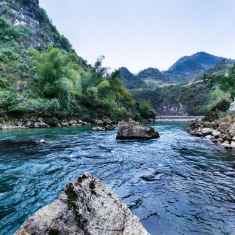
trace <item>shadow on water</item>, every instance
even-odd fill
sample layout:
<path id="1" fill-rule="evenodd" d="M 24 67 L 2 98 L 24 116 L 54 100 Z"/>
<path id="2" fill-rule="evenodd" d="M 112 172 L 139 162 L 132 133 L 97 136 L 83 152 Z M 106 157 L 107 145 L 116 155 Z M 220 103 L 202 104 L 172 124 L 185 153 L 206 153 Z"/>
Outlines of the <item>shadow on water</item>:
<path id="1" fill-rule="evenodd" d="M 113 189 L 128 206 L 141 220 L 146 229 L 153 235 L 162 234 L 172 235 L 189 234 L 207 234 L 211 235 L 234 234 L 235 230 L 235 159 L 234 152 L 225 150 L 207 140 L 188 135 L 185 131 L 187 123 L 164 123 L 153 124 L 160 134 L 161 138 L 148 141 L 116 141 L 116 131 L 104 132 L 92 132 L 90 127 L 79 128 L 45 129 L 0 132 L 0 234 L 12 235 L 30 215 L 43 206 L 51 202 L 66 184 L 86 171 L 101 179 Z M 47 144 L 39 144 L 39 139 L 45 139 Z"/>

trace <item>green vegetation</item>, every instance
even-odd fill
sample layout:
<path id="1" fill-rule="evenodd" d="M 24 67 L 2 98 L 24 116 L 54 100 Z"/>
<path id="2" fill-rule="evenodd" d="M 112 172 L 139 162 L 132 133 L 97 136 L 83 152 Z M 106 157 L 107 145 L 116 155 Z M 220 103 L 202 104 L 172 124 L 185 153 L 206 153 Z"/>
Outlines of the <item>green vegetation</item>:
<path id="1" fill-rule="evenodd" d="M 143 79 L 142 79 L 139 77 L 132 74 L 127 68 L 123 67 L 121 68 L 119 68 L 120 74 L 120 79 L 125 87 L 126 89 L 130 90 L 140 88 L 146 88 L 147 86 Z"/>
<path id="2" fill-rule="evenodd" d="M 76 203 L 78 196 L 76 192 L 74 191 L 74 187 L 72 183 L 69 183 L 66 188 L 65 191 L 68 197 L 67 204 L 68 202 L 68 209 L 72 211 L 75 216 L 75 219 L 77 223 L 78 227 L 82 227 L 83 226 L 87 223 L 87 219 L 82 219 L 82 217 L 79 213 L 79 208 Z"/>
<path id="3" fill-rule="evenodd" d="M 226 74 L 212 75 L 206 74 L 203 76 L 203 80 L 207 85 L 208 88 L 213 88 L 211 87 L 217 86 L 218 87 L 220 91 L 231 94 L 230 95 L 230 97 L 233 101 L 235 97 L 235 64 L 230 68 L 229 73 L 230 74 Z"/>
<path id="4" fill-rule="evenodd" d="M 61 232 L 57 229 L 50 229 L 48 235 L 59 235 L 60 233 Z"/>
<path id="5" fill-rule="evenodd" d="M 63 117 L 76 113 L 85 119 L 89 119 L 97 114 L 110 116 L 116 120 L 135 115 L 136 111 L 133 99 L 130 93 L 125 90 L 119 78 L 119 72 L 108 73 L 107 68 L 102 68 L 102 57 L 98 59 L 94 66 L 89 68 L 83 68 L 79 63 L 78 57 L 73 53 L 57 48 L 50 46 L 47 50 L 41 51 L 34 49 L 27 50 L 23 45 L 17 42 L 18 38 L 28 37 L 23 30 L 25 28 L 17 27 L 15 28 L 3 18 L 0 18 L 0 59 L 1 63 L 0 70 L 0 112 L 15 115 L 33 114 L 40 115 L 45 117 L 54 116 L 53 123 L 55 122 L 55 117 Z"/>
<path id="6" fill-rule="evenodd" d="M 210 93 L 210 89 L 206 88 L 202 82 L 199 82 L 190 84 L 186 83 L 183 83 L 175 85 L 171 85 L 162 87 L 157 87 L 153 89 L 137 90 L 132 91 L 134 99 L 141 101 L 143 98 L 144 100 L 149 99 L 151 102 L 153 107 L 156 111 L 158 115 L 163 115 L 163 109 L 164 103 L 168 103 L 172 104 L 179 105 L 179 103 L 184 104 L 187 108 L 187 112 L 191 115 L 200 115 L 205 113 L 205 110 L 200 110 L 200 107 L 210 103 L 211 102 Z"/>
<path id="7" fill-rule="evenodd" d="M 79 177 L 78 180 L 79 183 L 82 183 L 83 180 L 89 177 L 85 176 L 87 175 L 83 175 Z"/>
<path id="8" fill-rule="evenodd" d="M 96 195 L 96 193 L 94 189 L 95 189 L 95 184 L 92 180 L 92 182 L 90 182 L 89 187 L 91 191 L 91 194 Z"/>

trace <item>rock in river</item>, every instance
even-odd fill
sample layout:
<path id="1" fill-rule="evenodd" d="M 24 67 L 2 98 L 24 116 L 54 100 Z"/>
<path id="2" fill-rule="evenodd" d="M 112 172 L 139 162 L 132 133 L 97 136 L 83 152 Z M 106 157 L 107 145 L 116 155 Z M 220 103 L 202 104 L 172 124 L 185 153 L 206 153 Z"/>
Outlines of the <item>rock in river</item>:
<path id="1" fill-rule="evenodd" d="M 101 181 L 86 173 L 66 186 L 52 203 L 44 207 L 39 210 L 29 218 L 15 234 L 16 235 L 25 235 L 38 234 L 42 235 L 55 234 L 65 235 L 69 234 L 74 235 L 84 235 L 88 234 L 97 235 L 147 235 L 148 233 L 143 227 L 138 218 L 132 214 L 128 207 L 122 203 L 122 202 L 114 192 Z"/>
<path id="2" fill-rule="evenodd" d="M 155 131 L 153 127 L 149 126 L 146 126 L 134 123 L 135 122 L 120 122 L 118 126 L 118 130 L 117 134 L 116 139 L 147 139 L 158 138 L 160 137 L 158 132 Z"/>

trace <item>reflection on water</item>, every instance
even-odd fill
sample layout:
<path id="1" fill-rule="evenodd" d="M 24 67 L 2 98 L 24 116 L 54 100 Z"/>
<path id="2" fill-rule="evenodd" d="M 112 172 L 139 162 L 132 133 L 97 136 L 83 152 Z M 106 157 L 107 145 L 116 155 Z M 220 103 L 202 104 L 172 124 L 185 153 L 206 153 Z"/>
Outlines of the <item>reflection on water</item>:
<path id="1" fill-rule="evenodd" d="M 116 131 L 104 132 L 92 132 L 90 127 L 80 128 L 19 130 L 0 132 L 0 234 L 13 234 L 28 217 L 38 209 L 52 201 L 64 186 L 84 172 L 89 172 L 102 180 L 112 188 L 141 220 L 145 228 L 152 234 L 165 234 L 169 235 L 188 234 L 235 234 L 235 157 L 232 151 L 225 150 L 207 140 L 188 135 L 185 131 L 186 124 L 180 123 L 160 123 L 153 125 L 160 134 L 161 138 L 148 141 L 115 141 Z M 39 139 L 47 139 L 47 144 L 38 144 Z"/>

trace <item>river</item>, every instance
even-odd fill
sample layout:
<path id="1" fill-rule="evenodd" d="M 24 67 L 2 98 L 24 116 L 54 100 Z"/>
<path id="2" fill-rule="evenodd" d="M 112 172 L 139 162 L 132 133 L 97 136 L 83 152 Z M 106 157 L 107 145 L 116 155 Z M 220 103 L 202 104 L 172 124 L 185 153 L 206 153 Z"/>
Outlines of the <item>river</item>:
<path id="1" fill-rule="evenodd" d="M 0 235 L 12 235 L 32 213 L 51 202 L 68 182 L 75 179 L 84 172 L 88 172 L 102 180 L 115 191 L 132 212 L 140 218 L 143 225 L 150 234 L 154 235 L 209 234 L 207 235 L 235 234 L 235 152 L 221 148 L 208 140 L 189 135 L 185 131 L 187 123 L 163 123 L 151 124 L 160 134 L 161 138 L 147 141 L 119 141 L 115 140 L 116 130 L 107 132 L 92 132 L 91 127 L 73 128 L 59 128 L 0 131 Z M 47 144 L 38 144 L 39 139 L 45 139 Z"/>

